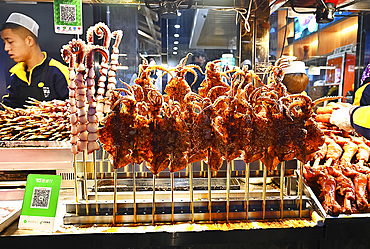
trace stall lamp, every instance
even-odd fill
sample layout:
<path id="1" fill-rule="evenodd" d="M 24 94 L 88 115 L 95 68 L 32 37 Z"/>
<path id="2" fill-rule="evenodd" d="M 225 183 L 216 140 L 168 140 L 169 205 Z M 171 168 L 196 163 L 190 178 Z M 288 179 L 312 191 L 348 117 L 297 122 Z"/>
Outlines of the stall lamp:
<path id="1" fill-rule="evenodd" d="M 174 33 L 174 37 L 178 38 L 180 35 L 176 33 L 175 35 Z"/>
<path id="2" fill-rule="evenodd" d="M 178 45 L 179 43 L 179 41 L 174 41 L 174 45 Z"/>
<path id="3" fill-rule="evenodd" d="M 173 28 L 179 29 L 181 26 L 179 24 L 177 24 L 173 26 L 175 27 Z"/>
<path id="4" fill-rule="evenodd" d="M 173 47 L 174 50 L 178 50 L 178 47 Z"/>
<path id="5" fill-rule="evenodd" d="M 176 55 L 179 53 L 177 51 L 173 51 L 173 54 Z"/>

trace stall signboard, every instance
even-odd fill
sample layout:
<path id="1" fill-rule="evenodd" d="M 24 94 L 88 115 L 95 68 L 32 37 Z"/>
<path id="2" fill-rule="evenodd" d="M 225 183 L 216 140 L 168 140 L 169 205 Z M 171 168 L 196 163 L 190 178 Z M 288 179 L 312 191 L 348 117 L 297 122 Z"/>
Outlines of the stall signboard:
<path id="1" fill-rule="evenodd" d="M 68 34 L 82 34 L 83 29 L 82 28 L 82 0 L 54 0 L 54 25 L 55 33 Z"/>
<path id="2" fill-rule="evenodd" d="M 47 230 L 51 230 L 54 228 L 54 224 L 57 206 L 58 202 L 61 179 L 61 175 L 50 175 L 32 174 L 28 174 L 27 180 L 23 202 L 22 207 L 21 214 L 18 225 L 19 229 Z"/>

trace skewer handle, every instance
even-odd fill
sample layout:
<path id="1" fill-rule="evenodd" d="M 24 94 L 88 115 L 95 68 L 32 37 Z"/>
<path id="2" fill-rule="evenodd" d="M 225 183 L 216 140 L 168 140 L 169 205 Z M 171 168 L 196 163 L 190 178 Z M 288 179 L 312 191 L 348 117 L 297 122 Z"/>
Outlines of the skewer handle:
<path id="1" fill-rule="evenodd" d="M 113 225 L 117 224 L 116 223 L 117 207 L 117 169 L 113 169 L 113 174 L 114 180 L 113 178 L 114 183 L 114 187 L 113 204 Z"/>
<path id="2" fill-rule="evenodd" d="M 155 192 L 156 180 L 156 176 L 157 175 L 153 174 L 153 188 L 152 199 L 153 197 L 152 202 L 152 224 L 155 224 Z"/>
<path id="3" fill-rule="evenodd" d="M 86 215 L 89 215 L 88 197 L 87 178 L 87 150 L 84 150 L 83 153 L 83 165 L 84 181 L 84 198 L 86 202 Z"/>
<path id="4" fill-rule="evenodd" d="M 80 214 L 79 213 L 79 207 L 78 203 L 79 199 L 78 196 L 78 192 L 77 175 L 77 154 L 74 154 L 73 159 L 74 175 L 74 187 L 75 193 L 76 209 L 76 215 Z"/>
<path id="5" fill-rule="evenodd" d="M 280 172 L 280 216 L 281 220 L 283 218 L 284 204 L 284 184 L 285 186 L 284 178 L 285 166 L 285 162 L 281 162 L 280 167 L 281 167 Z"/>
<path id="6" fill-rule="evenodd" d="M 93 163 L 94 167 L 93 168 L 94 172 L 93 176 L 94 174 L 94 183 L 95 189 L 94 187 L 95 197 L 95 203 L 96 201 L 95 209 L 97 215 L 99 213 L 98 200 L 98 193 L 97 195 L 98 190 L 96 189 L 98 189 L 97 182 L 97 167 L 96 156 L 96 152 L 94 149 L 93 154 Z"/>
<path id="7" fill-rule="evenodd" d="M 301 161 L 297 162 L 299 163 L 299 168 L 300 172 L 299 177 L 299 185 L 298 187 L 299 191 L 298 195 L 299 193 L 299 217 L 302 218 L 302 201 L 303 185 L 303 162 L 299 162 Z"/>
<path id="8" fill-rule="evenodd" d="M 209 216 L 209 220 L 212 221 L 212 205 L 211 188 L 211 170 L 209 166 L 208 166 L 207 170 L 208 186 L 208 206 Z M 204 161 L 202 161 L 202 164 L 204 164 Z"/>
<path id="9" fill-rule="evenodd" d="M 172 172 L 170 172 L 171 186 L 171 220 L 173 224 L 174 222 L 174 173 Z"/>
<path id="10" fill-rule="evenodd" d="M 133 209 L 134 219 L 134 223 L 137 223 L 137 212 L 136 189 L 136 168 L 135 170 L 136 164 L 134 163 L 132 163 L 133 185 Z"/>
<path id="11" fill-rule="evenodd" d="M 263 166 L 263 197 L 262 195 L 263 201 L 263 205 L 262 203 L 263 207 L 262 207 L 263 209 L 263 219 L 265 219 L 266 211 L 266 193 L 267 177 L 267 168 L 260 160 L 260 164 L 264 165 Z"/>
<path id="12" fill-rule="evenodd" d="M 250 219 L 249 218 L 249 178 L 250 164 L 248 163 L 246 163 L 245 168 L 246 166 L 245 179 L 245 197 L 244 195 L 245 203 L 245 208 L 244 206 L 246 213 L 246 220 Z"/>
<path id="13" fill-rule="evenodd" d="M 189 185 L 190 195 L 190 204 L 191 214 L 191 218 L 192 220 L 190 221 L 194 222 L 194 203 L 193 186 L 193 164 L 189 164 L 189 179 L 190 187 Z"/>
<path id="14" fill-rule="evenodd" d="M 227 186 L 226 201 L 226 220 L 229 221 L 230 204 L 230 178 L 231 168 L 231 164 L 233 161 L 232 162 L 228 162 L 227 165 L 227 177 L 226 182 L 227 180 L 226 184 Z"/>

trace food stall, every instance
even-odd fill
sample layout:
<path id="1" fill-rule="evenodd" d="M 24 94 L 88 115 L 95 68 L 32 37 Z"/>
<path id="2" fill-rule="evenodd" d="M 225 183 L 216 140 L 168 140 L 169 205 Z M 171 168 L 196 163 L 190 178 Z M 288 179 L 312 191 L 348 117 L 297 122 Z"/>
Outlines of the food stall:
<path id="1" fill-rule="evenodd" d="M 130 60 L 122 60 L 127 35 L 125 28 L 117 28 L 110 17 L 111 26 L 100 20 L 85 27 L 86 35 L 68 40 L 61 45 L 61 57 L 68 66 L 70 95 L 67 101 L 47 103 L 33 100 L 25 110 L 6 108 L 2 113 L 1 171 L 6 174 L 2 186 L 8 191 L 22 194 L 12 199 L 22 201 L 26 175 L 31 173 L 60 175 L 61 182 L 53 229 L 18 229 L 18 223 L 28 223 L 22 216 L 10 225 L 20 208 L 7 209 L 9 214 L 4 216 L 8 221 L 1 233 L 0 241 L 17 248 L 27 243 L 44 243 L 61 247 L 67 244 L 92 248 L 97 247 L 242 247 L 249 246 L 265 248 L 336 248 L 368 244 L 366 229 L 369 223 L 364 202 L 343 214 L 334 211 L 335 205 L 326 199 L 335 194 L 324 188 L 313 189 L 317 180 L 308 176 L 310 172 L 322 174 L 320 165 L 329 166 L 342 156 L 332 157 L 322 151 L 326 136 L 340 136 L 333 142 L 347 147 L 349 138 L 366 150 L 367 142 L 358 135 L 345 133 L 322 118 L 341 106 L 332 106 L 331 112 L 326 109 L 315 112 L 316 104 L 336 98 L 315 100 L 303 94 L 290 95 L 281 82 L 282 67 L 278 64 L 270 65 L 268 59 L 268 18 L 270 10 L 279 2 L 256 1 L 254 8 L 252 2 L 224 3 L 215 6 L 205 1 L 202 6 L 208 9 L 207 15 L 213 16 L 212 10 L 232 11 L 239 21 L 237 56 L 239 66 L 245 58 L 251 58 L 253 71 L 237 67 L 224 72 L 218 60 L 210 61 L 205 70 L 205 79 L 197 93 L 193 93 L 185 79 L 185 73 L 195 74 L 199 66 L 187 63 L 190 54 L 182 55 L 174 66 L 169 66 L 177 54 L 161 56 L 162 64 L 150 64 L 144 53 L 137 66 L 138 72 L 131 85 L 125 82 L 129 75 L 120 71 Z M 133 4 L 148 11 L 158 11 L 160 18 L 171 18 L 177 11 L 174 7 L 186 9 L 199 8 L 197 0 L 182 3 L 148 1 L 146 5 Z M 162 89 L 155 89 L 151 75 L 158 70 L 164 84 Z M 158 49 L 155 27 L 149 23 L 151 49 Z M 367 167 L 368 156 L 363 158 L 354 157 L 353 165 L 361 162 L 361 167 Z M 114 7 L 106 7 L 107 15 L 115 12 Z M 193 44 L 200 44 L 202 34 L 198 30 L 197 41 Z M 4 196 L 0 203 L 7 203 L 9 197 Z M 171 50 L 167 42 L 166 51 Z"/>

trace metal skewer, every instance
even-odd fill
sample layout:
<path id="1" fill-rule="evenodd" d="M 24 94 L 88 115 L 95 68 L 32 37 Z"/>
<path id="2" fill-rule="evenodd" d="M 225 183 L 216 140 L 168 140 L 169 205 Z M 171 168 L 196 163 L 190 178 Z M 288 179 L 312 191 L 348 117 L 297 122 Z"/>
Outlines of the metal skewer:
<path id="1" fill-rule="evenodd" d="M 250 219 L 249 218 L 249 178 L 250 164 L 248 163 L 246 163 L 245 168 L 246 166 L 245 179 L 245 194 L 244 198 L 245 200 L 245 207 L 244 207 L 246 211 L 246 220 Z"/>
<path id="2" fill-rule="evenodd" d="M 133 182 L 133 211 L 134 219 L 134 223 L 137 223 L 137 212 L 136 195 L 136 173 L 135 169 L 136 165 L 135 163 L 132 163 Z"/>
<path id="3" fill-rule="evenodd" d="M 303 185 L 303 181 L 302 177 L 303 173 L 303 162 L 299 161 L 298 161 L 300 173 L 299 174 L 299 185 L 298 187 L 299 191 L 298 195 L 299 193 L 299 217 L 302 218 L 302 201 Z"/>
<path id="4" fill-rule="evenodd" d="M 209 165 L 207 169 L 208 185 L 208 206 L 209 216 L 209 220 L 212 221 L 212 205 L 211 188 L 211 170 Z M 204 162 L 202 159 L 202 164 L 204 164 Z"/>
<path id="5" fill-rule="evenodd" d="M 77 175 L 77 162 L 76 164 L 77 158 L 77 154 L 74 154 L 73 158 L 74 174 L 75 195 L 76 205 L 76 215 L 80 214 L 79 213 L 78 196 L 78 192 Z"/>
<path id="6" fill-rule="evenodd" d="M 284 202 L 284 185 L 285 185 L 284 180 L 285 164 L 285 162 L 281 162 L 280 167 L 281 167 L 280 172 L 280 213 L 280 218 L 283 218 Z"/>
<path id="7" fill-rule="evenodd" d="M 86 215 L 89 215 L 88 198 L 87 187 L 87 161 L 86 163 L 87 152 L 85 149 L 83 152 L 83 164 L 84 180 L 84 198 L 86 202 Z"/>
<path id="8" fill-rule="evenodd" d="M 156 180 L 156 176 L 157 175 L 153 174 L 153 188 L 152 199 L 153 197 L 152 202 L 152 224 L 156 223 L 155 222 L 155 192 Z"/>
<path id="9" fill-rule="evenodd" d="M 193 165 L 191 164 L 189 164 L 189 179 L 190 201 L 190 206 L 191 212 L 192 222 L 194 222 L 194 204 L 193 187 Z"/>
<path id="10" fill-rule="evenodd" d="M 98 189 L 97 182 L 97 169 L 96 156 L 96 152 L 94 149 L 93 154 L 93 162 L 94 168 L 93 166 L 94 172 L 94 182 L 95 190 L 94 188 L 95 192 L 95 203 L 96 201 L 95 209 L 97 215 L 99 213 L 98 202 L 97 187 Z"/>
<path id="11" fill-rule="evenodd" d="M 114 184 L 114 188 L 113 203 L 113 225 L 117 224 L 116 223 L 117 207 L 117 169 L 113 169 Z"/>
<path id="12" fill-rule="evenodd" d="M 229 217 L 230 201 L 230 174 L 231 166 L 231 162 L 228 162 L 227 165 L 227 173 L 226 186 L 227 190 L 226 195 L 226 220 L 229 221 Z"/>
<path id="13" fill-rule="evenodd" d="M 262 205 L 263 207 L 263 219 L 265 219 L 266 209 L 266 190 L 267 174 L 267 169 L 266 165 L 264 165 L 260 160 L 260 165 L 263 165 L 263 197 L 262 195 L 263 199 L 263 203 Z"/>
<path id="14" fill-rule="evenodd" d="M 174 172 L 170 172 L 171 188 L 171 220 L 173 224 L 174 222 Z"/>
<path id="15" fill-rule="evenodd" d="M 100 170 L 101 174 L 99 175 L 101 175 L 101 179 L 102 179 L 104 178 L 103 174 L 104 176 L 103 164 L 105 157 L 105 151 L 106 150 L 102 149 L 102 155 L 100 163 Z"/>

